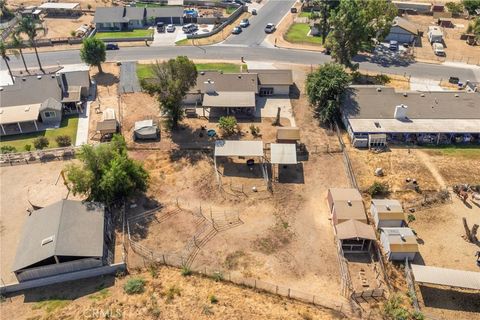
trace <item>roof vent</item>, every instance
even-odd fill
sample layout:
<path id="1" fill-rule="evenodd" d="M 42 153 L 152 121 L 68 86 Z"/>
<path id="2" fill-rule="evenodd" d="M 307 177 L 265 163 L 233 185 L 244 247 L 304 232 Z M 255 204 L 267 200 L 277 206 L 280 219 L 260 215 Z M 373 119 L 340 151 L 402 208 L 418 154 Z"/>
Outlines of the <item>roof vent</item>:
<path id="1" fill-rule="evenodd" d="M 43 76 L 39 75 L 38 74 L 37 79 L 41 79 L 42 77 Z"/>
<path id="2" fill-rule="evenodd" d="M 240 75 L 238 75 L 238 79 L 242 79 L 242 76 Z"/>
<path id="3" fill-rule="evenodd" d="M 352 204 L 351 200 L 348 200 L 347 202 L 349 206 L 352 206 Z"/>
<path id="4" fill-rule="evenodd" d="M 30 106 L 26 106 L 24 110 L 26 112 L 30 111 Z"/>
<path id="5" fill-rule="evenodd" d="M 421 97 L 425 97 L 425 94 L 423 93 L 420 94 Z"/>
<path id="6" fill-rule="evenodd" d="M 2 87 L 0 87 L 0 91 L 3 91 L 5 89 Z"/>
<path id="7" fill-rule="evenodd" d="M 391 209 L 389 205 L 386 205 L 386 208 L 389 212 Z"/>
<path id="8" fill-rule="evenodd" d="M 200 72 L 201 75 L 205 75 L 205 72 L 203 71 Z"/>
<path id="9" fill-rule="evenodd" d="M 53 79 L 57 78 L 56 77 L 56 76 L 52 74 L 51 77 Z"/>
<path id="10" fill-rule="evenodd" d="M 459 94 L 455 94 L 455 97 L 459 97 Z"/>
<path id="11" fill-rule="evenodd" d="M 42 240 L 41 245 L 43 246 L 50 243 L 54 241 L 54 237 L 53 235 L 49 237 Z"/>
<path id="12" fill-rule="evenodd" d="M 26 81 L 26 78 L 22 78 L 22 81 Z"/>
<path id="13" fill-rule="evenodd" d="M 379 122 L 374 122 L 375 127 L 377 128 L 381 128 L 381 126 Z"/>
<path id="14" fill-rule="evenodd" d="M 408 95 L 407 92 L 404 92 L 403 95 L 405 97 L 409 96 Z"/>
<path id="15" fill-rule="evenodd" d="M 383 90 L 379 87 L 377 87 L 376 90 L 377 92 L 381 92 Z"/>

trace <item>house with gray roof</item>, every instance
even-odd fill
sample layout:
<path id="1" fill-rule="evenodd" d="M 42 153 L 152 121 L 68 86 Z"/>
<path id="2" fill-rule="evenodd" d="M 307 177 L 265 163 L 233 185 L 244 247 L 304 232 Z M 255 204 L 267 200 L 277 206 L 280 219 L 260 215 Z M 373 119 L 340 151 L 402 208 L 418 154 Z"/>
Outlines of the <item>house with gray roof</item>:
<path id="1" fill-rule="evenodd" d="M 183 21 L 183 7 L 177 6 L 166 6 L 164 7 L 153 8 L 133 7 L 101 7 L 96 9 L 95 13 L 94 22 L 98 31 L 118 31 L 146 28 L 153 22 L 163 22 L 181 25 Z"/>
<path id="2" fill-rule="evenodd" d="M 392 27 L 391 27 L 388 35 L 386 36 L 385 41 L 397 41 L 401 43 L 410 43 L 408 44 L 414 43 L 419 36 L 419 31 L 417 26 L 413 23 L 401 17 L 395 17 L 393 21 Z"/>
<path id="3" fill-rule="evenodd" d="M 438 92 L 396 92 L 394 88 L 371 86 L 351 86 L 347 91 L 341 110 L 342 120 L 355 147 L 374 147 L 392 143 L 425 144 L 480 143 L 480 93 L 474 93 L 446 91 Z"/>
<path id="4" fill-rule="evenodd" d="M 19 243 L 17 247 L 16 256 L 12 268 L 19 282 L 52 276 L 60 274 L 95 268 L 106 264 L 109 256 L 105 228 L 105 217 L 104 208 L 101 204 L 69 200 L 62 200 L 47 207 L 34 211 L 27 217 Z"/>

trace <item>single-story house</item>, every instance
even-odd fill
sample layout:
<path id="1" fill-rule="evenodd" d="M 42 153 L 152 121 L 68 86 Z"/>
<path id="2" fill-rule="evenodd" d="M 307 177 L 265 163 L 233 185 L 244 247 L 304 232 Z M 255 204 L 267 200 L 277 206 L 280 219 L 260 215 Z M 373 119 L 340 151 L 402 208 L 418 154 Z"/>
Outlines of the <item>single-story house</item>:
<path id="1" fill-rule="evenodd" d="M 41 278 L 98 267 L 104 265 L 109 254 L 108 249 L 105 228 L 106 224 L 103 205 L 70 200 L 62 200 L 47 207 L 34 211 L 27 217 L 19 243 L 17 247 L 16 255 L 12 269 L 19 282 Z"/>
<path id="2" fill-rule="evenodd" d="M 346 253 L 362 253 L 367 252 L 370 250 L 372 242 L 376 240 L 375 232 L 371 225 L 366 224 L 357 220 L 350 219 L 344 222 L 340 223 L 335 226 L 336 232 L 337 237 L 341 243 L 343 251 Z"/>
<path id="3" fill-rule="evenodd" d="M 292 70 L 270 69 L 249 69 L 248 72 L 251 73 L 256 73 L 258 76 L 258 91 L 260 96 L 283 95 L 289 95 L 290 88 L 293 83 Z"/>
<path id="4" fill-rule="evenodd" d="M 401 227 L 403 228 L 380 228 L 380 241 L 387 257 L 390 260 L 401 261 L 405 261 L 406 258 L 410 261 L 414 259 L 416 255 L 419 251 L 419 249 L 416 237 L 411 228 Z"/>
<path id="5" fill-rule="evenodd" d="M 375 224 L 377 228 L 392 227 L 402 227 L 406 225 L 406 221 L 405 214 L 402 207 L 401 203 L 397 200 L 383 199 L 372 199 L 370 209 Z"/>
<path id="6" fill-rule="evenodd" d="M 196 85 L 190 89 L 183 101 L 186 106 L 190 105 L 201 106 L 210 110 L 210 115 L 212 110 L 223 110 L 227 112 L 237 113 L 242 112 L 252 115 L 256 107 L 257 97 L 260 93 L 260 91 L 266 88 L 261 81 L 272 90 L 268 95 L 281 95 L 288 94 L 289 88 L 293 83 L 291 74 L 291 70 L 250 70 L 249 72 L 231 73 L 225 73 L 217 71 L 202 71 L 198 73 L 197 78 Z M 277 73 L 280 80 L 275 82 L 273 79 Z"/>
<path id="7" fill-rule="evenodd" d="M 386 41 L 397 41 L 403 43 L 411 43 L 415 42 L 418 37 L 419 32 L 417 26 L 411 22 L 403 18 L 399 17 L 395 17 L 391 28 L 389 34 L 385 38 Z"/>
<path id="8" fill-rule="evenodd" d="M 333 224 L 336 225 L 349 220 L 356 220 L 364 223 L 368 223 L 366 214 L 361 195 L 357 189 L 349 188 L 332 188 L 328 190 L 327 201 L 329 205 L 330 212 L 333 220 Z"/>
<path id="9" fill-rule="evenodd" d="M 401 1 L 392 1 L 392 2 L 399 11 L 401 13 L 405 12 L 412 13 L 421 13 L 425 14 L 431 12 L 431 3 L 427 2 L 421 2 Z"/>
<path id="10" fill-rule="evenodd" d="M 177 6 L 166 6 L 164 7 L 153 8 L 133 7 L 101 7 L 96 9 L 95 16 L 93 21 L 98 31 L 115 31 L 145 28 L 152 24 L 152 22 L 162 22 L 180 25 L 183 23 L 183 7 Z"/>
<path id="11" fill-rule="evenodd" d="M 88 97 L 90 85 L 90 79 L 87 67 L 82 66 L 77 68 L 69 67 L 60 70 L 55 74 L 50 74 L 35 76 L 28 76 L 16 77 L 14 83 L 0 87 L 0 135 L 7 135 L 38 131 L 46 129 L 43 125 L 54 126 L 59 125 L 64 113 L 77 113 L 82 111 L 82 101 Z"/>
<path id="12" fill-rule="evenodd" d="M 386 143 L 433 144 L 467 143 L 480 142 L 480 110 L 478 102 L 480 98 L 480 93 L 454 92 L 449 91 L 441 92 L 396 92 L 394 88 L 390 88 L 374 86 L 351 86 L 347 92 L 341 109 L 342 119 L 354 147 L 369 147 L 370 135 L 384 134 Z M 372 143 L 379 144 L 378 138 Z"/>

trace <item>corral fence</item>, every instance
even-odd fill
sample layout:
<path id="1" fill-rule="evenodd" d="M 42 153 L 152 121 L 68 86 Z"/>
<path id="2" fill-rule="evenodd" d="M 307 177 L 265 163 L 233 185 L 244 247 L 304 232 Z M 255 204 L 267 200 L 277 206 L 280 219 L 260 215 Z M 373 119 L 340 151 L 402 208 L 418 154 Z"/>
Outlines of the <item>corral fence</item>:
<path id="1" fill-rule="evenodd" d="M 415 311 L 419 312 L 420 308 L 418 300 L 415 289 L 415 285 L 413 277 L 413 275 L 408 259 L 406 259 L 405 262 L 405 274 L 406 280 L 409 290 L 409 294 L 411 298 Z"/>
<path id="2" fill-rule="evenodd" d="M 423 209 L 427 209 L 432 207 L 436 205 L 442 204 L 451 203 L 452 201 L 451 195 L 447 188 L 439 191 L 431 190 L 430 191 L 434 193 L 427 193 L 429 190 L 428 190 L 422 190 L 423 194 L 420 198 L 415 199 L 405 202 L 405 209 L 407 210 L 411 209 L 415 209 L 415 211 L 419 211 Z"/>
<path id="3" fill-rule="evenodd" d="M 218 33 L 224 29 L 224 28 L 232 23 L 245 12 L 249 11 L 248 10 L 248 7 L 244 5 L 239 7 L 222 23 L 209 32 L 200 34 L 191 34 L 187 35 L 187 39 L 197 39 L 209 37 Z"/>
<path id="4" fill-rule="evenodd" d="M 15 27 L 17 23 L 19 20 L 17 16 L 11 19 L 11 20 L 0 24 L 1 36 L 2 40 L 4 40 L 8 37 Z"/>
<path id="5" fill-rule="evenodd" d="M 342 150 L 344 163 L 345 165 L 347 176 L 349 178 L 351 186 L 354 188 L 358 189 L 358 185 L 349 156 L 342 138 L 340 132 L 340 130 L 337 123 L 335 123 L 335 128 L 337 136 L 339 141 L 340 149 Z"/>
<path id="6" fill-rule="evenodd" d="M 62 148 L 56 148 L 52 149 L 40 150 L 18 153 L 6 153 L 0 154 L 0 166 L 5 166 L 9 165 L 11 166 L 21 164 L 28 164 L 32 163 L 45 162 L 55 160 L 68 160 L 74 158 L 80 147 L 64 147 Z"/>

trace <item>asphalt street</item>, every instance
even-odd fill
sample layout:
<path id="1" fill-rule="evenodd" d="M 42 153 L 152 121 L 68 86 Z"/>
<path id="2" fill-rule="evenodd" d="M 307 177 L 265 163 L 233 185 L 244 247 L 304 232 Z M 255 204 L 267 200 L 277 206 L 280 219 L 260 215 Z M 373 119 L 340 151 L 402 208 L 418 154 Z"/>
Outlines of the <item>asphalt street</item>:
<path id="1" fill-rule="evenodd" d="M 192 59 L 225 60 L 239 60 L 243 56 L 246 61 L 258 61 L 310 65 L 314 66 L 323 63 L 331 61 L 330 57 L 318 52 L 299 50 L 259 47 L 248 47 L 231 46 L 223 44 L 219 45 L 200 47 L 181 46 L 177 47 L 126 47 L 116 51 L 107 51 L 107 61 L 117 61 L 121 62 L 130 61 L 160 59 L 167 59 L 181 55 L 185 55 Z M 475 66 L 447 65 L 423 63 L 418 62 L 410 63 L 398 61 L 384 60 L 376 58 L 370 59 L 359 57 L 355 59 L 360 63 L 361 70 L 411 76 L 418 78 L 437 80 L 445 79 L 451 76 L 456 76 L 463 80 L 480 81 L 479 67 Z M 40 58 L 44 66 L 55 66 L 65 64 L 73 64 L 81 62 L 78 49 L 67 51 L 56 51 L 40 53 Z M 10 64 L 13 69 L 22 69 L 21 59 L 11 56 Z M 25 58 L 28 65 L 33 66 L 37 65 L 34 54 L 26 54 Z M 3 71 L 5 67 L 2 61 L 1 67 Z M 474 71 L 476 69 L 476 78 Z"/>
<path id="2" fill-rule="evenodd" d="M 259 10 L 257 15 L 250 18 L 250 26 L 243 29 L 242 33 L 238 35 L 232 35 L 226 40 L 223 43 L 227 45 L 241 45 L 249 47 L 256 46 L 260 46 L 266 36 L 264 29 L 267 23 L 274 23 L 276 26 L 294 4 L 296 0 L 270 0 Z"/>

